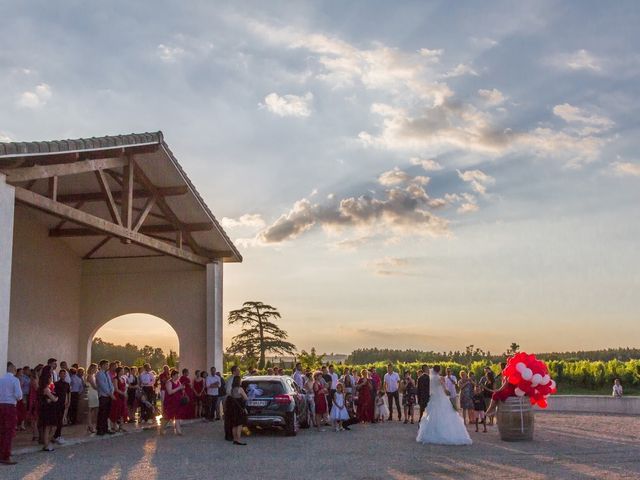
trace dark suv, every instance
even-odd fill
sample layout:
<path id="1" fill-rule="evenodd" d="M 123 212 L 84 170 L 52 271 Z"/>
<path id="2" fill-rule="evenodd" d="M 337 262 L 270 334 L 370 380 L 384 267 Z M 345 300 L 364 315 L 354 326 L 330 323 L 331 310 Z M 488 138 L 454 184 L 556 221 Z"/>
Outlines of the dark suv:
<path id="1" fill-rule="evenodd" d="M 242 379 L 242 386 L 248 397 L 246 405 L 248 413 L 247 423 L 249 427 L 282 427 L 287 435 L 295 436 L 299 428 L 308 428 L 308 405 L 304 394 L 290 376 L 249 376 Z"/>

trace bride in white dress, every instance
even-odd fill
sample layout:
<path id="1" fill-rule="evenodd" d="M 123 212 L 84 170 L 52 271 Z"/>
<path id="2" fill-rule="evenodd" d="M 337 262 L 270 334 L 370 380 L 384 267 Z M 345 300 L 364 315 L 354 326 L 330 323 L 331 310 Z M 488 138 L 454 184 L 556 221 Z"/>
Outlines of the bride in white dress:
<path id="1" fill-rule="evenodd" d="M 460 416 L 453 408 L 449 399 L 445 393 L 444 386 L 439 373 L 439 367 L 434 367 L 430 373 L 430 397 L 426 408 L 427 412 L 423 416 L 420 422 L 418 434 L 416 440 L 421 443 L 439 444 L 446 445 L 471 445 L 472 441 L 463 420 Z"/>

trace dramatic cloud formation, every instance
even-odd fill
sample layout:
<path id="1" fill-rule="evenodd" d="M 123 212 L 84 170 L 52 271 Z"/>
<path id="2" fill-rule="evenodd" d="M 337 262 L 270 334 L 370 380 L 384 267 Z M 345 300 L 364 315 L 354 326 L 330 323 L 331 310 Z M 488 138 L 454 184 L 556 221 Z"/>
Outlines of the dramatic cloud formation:
<path id="1" fill-rule="evenodd" d="M 32 90 L 23 92 L 20 96 L 17 103 L 21 107 L 35 109 L 44 106 L 51 97 L 52 95 L 51 87 L 45 83 L 40 83 Z"/>
<path id="2" fill-rule="evenodd" d="M 381 186 L 391 186 L 378 195 L 370 194 L 344 198 L 340 200 L 329 199 L 324 203 L 313 203 L 307 198 L 295 202 L 290 211 L 283 215 L 258 235 L 258 240 L 264 243 L 278 243 L 295 238 L 314 227 L 319 226 L 330 231 L 338 231 L 348 226 L 371 233 L 402 235 L 435 236 L 449 235 L 448 221 L 432 213 L 430 209 L 435 208 L 424 187 L 429 180 L 425 177 L 411 177 L 398 170 L 393 170 L 380 175 Z"/>
<path id="3" fill-rule="evenodd" d="M 307 92 L 304 96 L 290 95 L 285 95 L 281 96 L 275 93 L 271 93 L 265 97 L 264 104 L 268 110 L 277 115 L 281 116 L 308 117 L 311 113 L 311 104 L 313 100 L 313 94 Z"/>
<path id="4" fill-rule="evenodd" d="M 612 165 L 613 171 L 617 174 L 621 175 L 636 176 L 640 177 L 640 163 L 620 162 L 614 162 Z"/>

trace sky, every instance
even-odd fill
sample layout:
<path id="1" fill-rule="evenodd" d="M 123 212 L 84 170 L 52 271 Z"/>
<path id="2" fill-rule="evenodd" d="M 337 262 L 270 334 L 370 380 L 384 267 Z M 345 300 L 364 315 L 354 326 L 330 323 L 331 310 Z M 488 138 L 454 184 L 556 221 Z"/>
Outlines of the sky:
<path id="1" fill-rule="evenodd" d="M 0 0 L 4 20 L 0 35 L 0 141 L 47 140 L 162 130 L 171 148 L 244 256 L 244 263 L 225 265 L 225 312 L 253 299 L 276 306 L 283 315 L 280 325 L 299 348 L 346 354 L 357 347 L 416 348 L 427 350 L 456 350 L 472 344 L 498 353 L 514 341 L 530 352 L 639 345 L 640 229 L 640 78 L 640 4 L 636 2 L 450 2 L 446 1 L 206 2 L 11 2 Z M 225 345 L 238 330 L 225 326 Z"/>

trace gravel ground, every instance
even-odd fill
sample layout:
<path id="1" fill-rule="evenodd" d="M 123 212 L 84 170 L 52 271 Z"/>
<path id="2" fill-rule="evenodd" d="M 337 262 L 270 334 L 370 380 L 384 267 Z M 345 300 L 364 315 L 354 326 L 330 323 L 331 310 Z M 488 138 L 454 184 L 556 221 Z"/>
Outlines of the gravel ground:
<path id="1" fill-rule="evenodd" d="M 169 435 L 160 438 L 151 430 L 59 449 L 53 453 L 38 452 L 17 456 L 17 466 L 0 466 L 0 479 L 196 479 L 223 478 L 268 480 L 296 478 L 313 479 L 389 479 L 402 480 L 482 478 L 491 480 L 523 478 L 540 479 L 640 479 L 640 417 L 630 417 L 541 413 L 537 415 L 535 441 L 523 443 L 501 443 L 495 426 L 487 434 L 471 432 L 474 445 L 465 447 L 427 446 L 415 443 L 416 426 L 393 423 L 354 426 L 350 432 L 304 430 L 296 437 L 285 437 L 275 432 L 261 432 L 248 438 L 246 447 L 235 446 L 224 441 L 220 421 L 212 424 L 197 423 L 184 427 L 185 437 Z"/>

